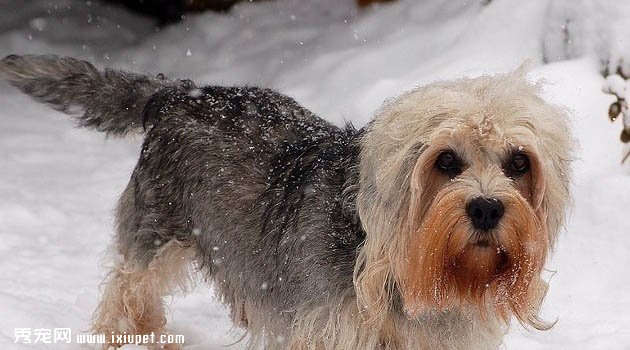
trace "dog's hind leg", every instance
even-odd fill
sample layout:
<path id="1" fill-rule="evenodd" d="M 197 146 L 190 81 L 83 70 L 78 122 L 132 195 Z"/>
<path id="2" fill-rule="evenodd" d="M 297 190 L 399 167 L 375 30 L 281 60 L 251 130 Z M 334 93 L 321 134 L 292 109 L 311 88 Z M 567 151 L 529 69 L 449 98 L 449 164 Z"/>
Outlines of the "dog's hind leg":
<path id="1" fill-rule="evenodd" d="M 119 206 L 118 239 L 118 251 L 122 256 L 122 261 L 118 262 L 106 278 L 102 297 L 93 317 L 93 333 L 105 335 L 109 345 L 120 346 L 131 342 L 120 335 L 154 335 L 155 341 L 159 341 L 161 335 L 166 333 L 166 315 L 163 298 L 179 288 L 185 290 L 192 285 L 194 250 L 187 242 L 173 238 L 164 242 L 147 243 L 147 237 L 151 236 L 149 229 L 138 229 L 136 224 L 132 224 L 131 215 L 125 210 L 130 210 L 135 215 L 142 215 L 126 206 L 134 204 L 128 188 L 123 195 Z M 147 344 L 151 348 L 155 347 L 160 348 L 160 344 L 153 345 Z M 172 345 L 166 349 L 178 348 Z"/>

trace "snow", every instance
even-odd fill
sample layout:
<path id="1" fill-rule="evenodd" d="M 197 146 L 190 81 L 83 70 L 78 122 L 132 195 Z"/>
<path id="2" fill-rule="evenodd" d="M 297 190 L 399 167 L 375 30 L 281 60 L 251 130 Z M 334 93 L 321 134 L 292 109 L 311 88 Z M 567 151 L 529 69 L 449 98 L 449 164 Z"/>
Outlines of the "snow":
<path id="1" fill-rule="evenodd" d="M 530 79 L 546 81 L 545 98 L 570 110 L 574 133 L 579 140 L 573 189 L 575 203 L 553 258 L 549 263 L 550 289 L 542 312 L 546 320 L 559 320 L 549 332 L 529 331 L 514 323 L 502 347 L 509 349 L 630 349 L 630 259 L 627 215 L 630 204 L 630 162 L 620 166 L 623 148 L 618 138 L 619 125 L 608 122 L 607 107 L 616 99 L 602 92 L 601 62 L 607 61 L 611 72 L 628 56 L 630 6 L 619 1 L 494 0 L 484 7 L 480 1 L 405 0 L 360 11 L 349 0 L 283 0 L 239 5 L 228 14 L 195 14 L 178 24 L 155 33 L 148 20 L 91 1 L 63 0 L 53 9 L 48 0 L 0 2 L 0 56 L 15 53 L 52 53 L 82 57 L 104 66 L 192 79 L 200 83 L 261 85 L 276 88 L 292 96 L 317 113 L 340 126 L 346 119 L 363 126 L 383 101 L 413 87 L 437 80 L 514 70 L 526 59 L 534 60 Z M 79 345 L 13 344 L 13 328 L 71 328 L 75 333 L 88 330 L 90 315 L 97 302 L 98 288 L 113 254 L 107 249 L 111 240 L 114 204 L 129 177 L 139 153 L 140 138 L 108 139 L 97 133 L 75 128 L 69 118 L 32 101 L 4 83 L 0 83 L 0 346 L 4 349 L 78 349 Z M 222 349 L 241 338 L 241 331 L 233 330 L 225 308 L 213 298 L 211 289 L 202 283 L 186 298 L 175 296 L 170 303 L 170 325 L 173 332 L 186 335 L 186 349 Z M 568 30 L 561 26 L 570 18 Z"/>
<path id="2" fill-rule="evenodd" d="M 626 100 L 627 88 L 626 82 L 620 75 L 614 74 L 606 77 L 603 88 L 602 87 L 603 92 L 615 95 Z"/>

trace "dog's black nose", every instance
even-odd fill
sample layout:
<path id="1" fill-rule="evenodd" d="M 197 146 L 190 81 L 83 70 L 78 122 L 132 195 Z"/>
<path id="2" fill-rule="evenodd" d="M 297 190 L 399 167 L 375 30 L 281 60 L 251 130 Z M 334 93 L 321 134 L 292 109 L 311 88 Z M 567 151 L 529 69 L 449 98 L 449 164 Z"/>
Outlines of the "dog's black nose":
<path id="1" fill-rule="evenodd" d="M 504 214 L 504 206 L 500 200 L 493 198 L 477 197 L 469 202 L 467 208 L 467 213 L 476 229 L 486 231 L 495 228 Z"/>

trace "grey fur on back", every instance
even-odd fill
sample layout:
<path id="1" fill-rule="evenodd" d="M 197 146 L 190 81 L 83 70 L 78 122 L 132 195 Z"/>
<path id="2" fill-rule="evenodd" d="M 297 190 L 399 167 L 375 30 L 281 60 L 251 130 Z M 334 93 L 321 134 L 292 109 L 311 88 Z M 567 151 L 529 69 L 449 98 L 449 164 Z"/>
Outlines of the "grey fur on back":
<path id="1" fill-rule="evenodd" d="M 66 57 L 26 55 L 22 56 L 10 55 L 0 61 L 0 75 L 25 93 L 59 111 L 75 115 L 80 126 L 92 128 L 116 136 L 121 136 L 133 131 L 142 131 L 143 111 L 150 96 L 164 87 L 173 86 L 179 83 L 163 79 L 150 77 L 108 69 L 101 72 L 88 62 Z"/>

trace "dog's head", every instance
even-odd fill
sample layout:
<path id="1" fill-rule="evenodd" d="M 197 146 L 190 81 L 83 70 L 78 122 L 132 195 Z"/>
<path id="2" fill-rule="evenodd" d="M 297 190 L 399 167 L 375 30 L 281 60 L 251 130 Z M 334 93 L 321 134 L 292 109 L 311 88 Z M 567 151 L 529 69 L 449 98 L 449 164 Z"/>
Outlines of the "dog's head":
<path id="1" fill-rule="evenodd" d="M 521 72 L 511 74 L 467 79 L 435 84 L 412 91 L 388 103 L 369 126 L 362 144 L 358 209 L 367 237 L 358 259 L 355 275 L 358 296 L 364 307 L 376 315 L 383 312 L 392 298 L 401 297 L 406 313 L 412 317 L 424 312 L 474 308 L 485 314 L 492 312 L 507 322 L 512 314 L 524 323 L 540 328 L 546 325 L 536 317 L 547 286 L 540 275 L 563 221 L 569 198 L 569 165 L 573 144 L 564 112 L 540 99 L 538 86 L 529 84 Z"/>

